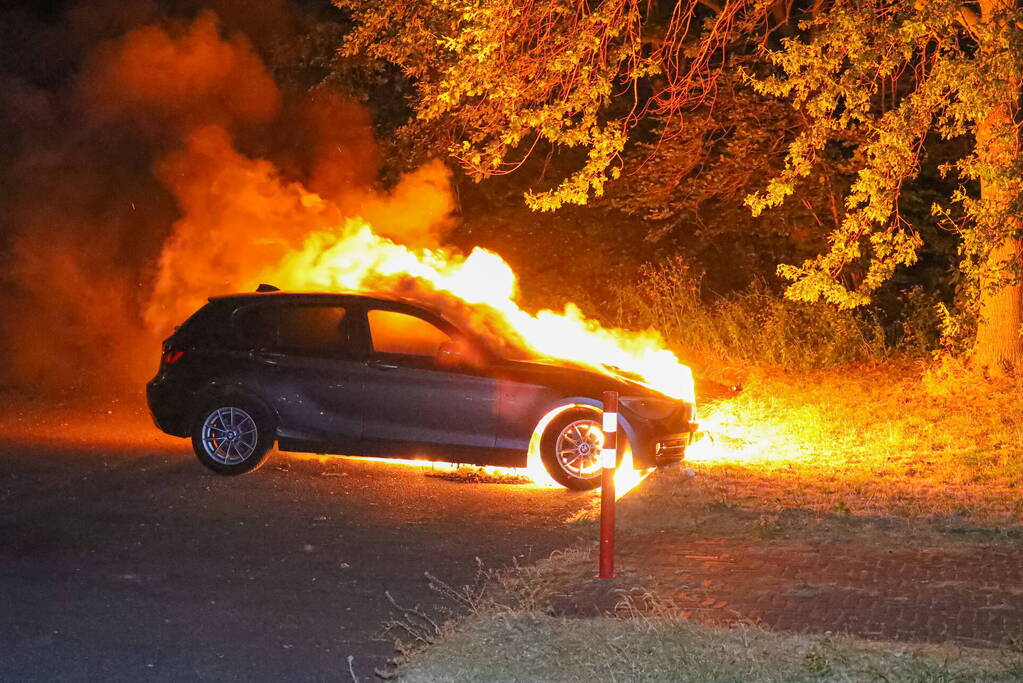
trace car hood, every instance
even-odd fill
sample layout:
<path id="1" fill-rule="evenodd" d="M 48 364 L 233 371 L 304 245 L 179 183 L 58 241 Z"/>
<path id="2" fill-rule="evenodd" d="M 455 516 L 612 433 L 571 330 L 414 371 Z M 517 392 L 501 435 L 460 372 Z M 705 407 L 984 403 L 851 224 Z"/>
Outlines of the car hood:
<path id="1" fill-rule="evenodd" d="M 658 391 L 638 380 L 630 378 L 622 371 L 611 366 L 605 366 L 604 372 L 567 361 L 553 359 L 531 360 L 512 360 L 502 359 L 495 362 L 494 371 L 496 378 L 554 387 L 562 390 L 566 393 L 599 397 L 602 391 L 617 391 L 623 396 L 638 396 L 676 400 Z"/>

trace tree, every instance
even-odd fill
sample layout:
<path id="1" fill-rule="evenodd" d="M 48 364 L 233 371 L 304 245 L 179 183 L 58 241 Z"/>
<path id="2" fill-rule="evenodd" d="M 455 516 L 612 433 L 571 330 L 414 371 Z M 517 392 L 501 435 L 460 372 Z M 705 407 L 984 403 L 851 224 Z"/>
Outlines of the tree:
<path id="1" fill-rule="evenodd" d="M 566 202 L 584 203 L 620 174 L 627 142 L 655 130 L 665 131 L 696 107 L 712 105 L 721 74 L 740 73 L 761 96 L 787 101 L 802 126 L 789 143 L 781 172 L 747 200 L 755 216 L 779 206 L 799 189 L 836 144 L 847 149 L 856 172 L 821 254 L 798 265 L 780 265 L 789 298 L 853 307 L 862 305 L 900 267 L 913 264 L 923 243 L 918 229 L 899 211 L 905 188 L 920 172 L 921 162 L 935 139 L 966 140 L 965 152 L 942 168 L 958 187 L 932 210 L 960 239 L 959 267 L 964 285 L 957 319 L 975 319 L 975 358 L 996 372 L 1011 368 L 1023 361 L 1021 258 L 1021 152 L 1017 114 L 1023 64 L 1023 16 L 1013 0 L 724 0 L 684 0 L 659 4 L 622 0 L 566 3 L 558 0 L 435 0 L 428 2 L 337 0 L 359 24 L 343 48 L 396 63 L 416 82 L 418 119 L 445 129 L 450 153 L 477 179 L 510 172 L 537 148 L 570 147 L 585 149 L 584 163 L 554 187 L 528 193 L 527 202 L 536 209 L 554 209 Z"/>
<path id="2" fill-rule="evenodd" d="M 336 4 L 351 13 L 358 26 L 343 43 L 342 54 L 366 54 L 399 65 L 418 87 L 417 118 L 446 130 L 449 153 L 476 179 L 506 174 L 518 168 L 532 152 L 552 146 L 585 149 L 583 166 L 550 189 L 528 193 L 527 201 L 534 209 L 553 210 L 566 203 L 585 204 L 591 195 L 600 195 L 607 181 L 620 175 L 621 155 L 631 130 L 644 116 L 674 111 L 706 97 L 713 86 L 714 49 L 732 37 L 732 29 L 748 7 L 752 18 L 763 14 L 758 3 L 741 0 L 718 12 L 715 0 L 670 5 L 664 15 L 643 10 L 652 5 L 645 0 L 610 0 L 569 3 L 559 0 L 439 0 L 422 2 L 335 0 Z M 706 17 L 712 17 L 707 39 L 693 46 L 685 40 L 691 26 Z"/>
<path id="3" fill-rule="evenodd" d="M 1021 158 L 1017 114 L 1023 62 L 1023 16 L 1009 0 L 981 0 L 978 5 L 950 0 L 918 0 L 914 4 L 876 1 L 839 2 L 801 26 L 801 35 L 784 41 L 781 49 L 763 52 L 779 71 L 778 76 L 750 79 L 757 91 L 788 98 L 807 116 L 808 125 L 790 147 L 786 169 L 765 191 L 748 199 L 755 213 L 775 205 L 792 192 L 794 180 L 807 174 L 824 146 L 837 135 L 857 131 L 862 141 L 856 150 L 862 164 L 846 198 L 846 218 L 830 236 L 830 249 L 800 266 L 781 266 L 780 274 L 793 282 L 787 295 L 802 300 L 824 299 L 842 306 L 858 306 L 900 266 L 914 263 L 921 241 L 917 230 L 900 216 L 899 203 L 905 183 L 918 175 L 929 135 L 946 139 L 967 138 L 966 152 L 942 169 L 960 182 L 945 204 L 936 204 L 933 211 L 961 236 L 959 270 L 966 287 L 960 311 L 976 320 L 975 357 L 980 365 L 998 373 L 1018 366 L 1023 356 L 1020 301 Z M 865 275 L 851 284 L 840 276 L 854 263 L 864 266 Z"/>

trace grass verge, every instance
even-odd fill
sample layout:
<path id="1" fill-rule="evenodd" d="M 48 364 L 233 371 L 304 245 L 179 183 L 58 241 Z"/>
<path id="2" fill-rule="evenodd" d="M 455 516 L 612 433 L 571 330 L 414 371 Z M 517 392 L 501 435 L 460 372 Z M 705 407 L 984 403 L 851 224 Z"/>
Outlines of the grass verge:
<path id="1" fill-rule="evenodd" d="M 972 546 L 1019 548 L 1023 541 L 1023 394 L 1017 381 L 977 378 L 955 370 L 929 371 L 911 363 L 889 363 L 786 374 L 763 371 L 747 376 L 741 393 L 700 405 L 700 420 L 713 439 L 694 449 L 685 467 L 656 473 L 619 503 L 619 527 L 624 533 L 853 543 L 862 548 Z M 470 617 L 439 630 L 428 651 L 410 654 L 399 669 L 403 681 L 566 681 L 621 680 L 778 681 L 809 680 L 1006 681 L 1023 679 L 1023 646 L 1010 634 L 1000 650 L 974 650 L 957 646 L 868 641 L 849 637 L 774 633 L 744 622 L 727 627 L 693 623 L 674 613 L 632 612 L 632 617 L 563 618 L 549 609 L 561 592 L 592 577 L 592 558 L 573 550 L 536 565 L 493 576 L 494 589 L 468 602 Z M 573 523 L 592 524 L 595 515 L 587 513 Z"/>
<path id="2" fill-rule="evenodd" d="M 1014 645 L 999 651 L 970 649 L 957 646 L 878 642 L 826 634 L 817 636 L 774 633 L 745 622 L 728 627 L 710 626 L 688 621 L 671 612 L 636 618 L 605 617 L 571 618 L 552 616 L 545 608 L 565 584 L 592 570 L 592 558 L 582 550 L 557 554 L 535 566 L 491 574 L 492 585 L 485 600 L 477 592 L 468 618 L 439 627 L 430 647 L 406 653 L 397 672 L 401 681 L 549 681 L 590 683 L 595 680 L 612 681 L 1011 681 L 1023 678 L 1023 650 Z"/>
<path id="3" fill-rule="evenodd" d="M 589 683 L 593 681 L 957 681 L 1012 681 L 1023 676 L 1020 660 L 1012 655 L 993 657 L 988 653 L 949 647 L 891 645 L 844 638 L 783 635 L 746 627 L 729 629 L 705 627 L 679 620 L 561 619 L 539 614 L 505 613 L 472 618 L 430 652 L 428 657 L 413 658 L 401 672 L 402 681 L 555 681 Z"/>
<path id="4" fill-rule="evenodd" d="M 710 437 L 691 450 L 688 466 L 698 474 L 693 480 L 678 476 L 652 477 L 641 498 L 623 505 L 632 525 L 662 527 L 666 523 L 688 532 L 699 526 L 703 532 L 718 534 L 806 534 L 816 530 L 825 535 L 885 531 L 1018 538 L 1023 529 L 1023 393 L 1017 381 L 989 381 L 963 374 L 939 374 L 911 364 L 856 365 L 796 374 L 760 373 L 748 378 L 740 395 L 701 405 L 701 423 Z"/>

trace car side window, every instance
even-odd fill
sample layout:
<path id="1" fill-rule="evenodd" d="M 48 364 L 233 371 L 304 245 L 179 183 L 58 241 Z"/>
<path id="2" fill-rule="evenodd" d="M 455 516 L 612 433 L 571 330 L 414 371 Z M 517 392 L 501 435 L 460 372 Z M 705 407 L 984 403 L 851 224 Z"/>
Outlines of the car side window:
<path id="1" fill-rule="evenodd" d="M 333 305 L 282 305 L 279 310 L 277 349 L 312 355 L 336 355 L 350 350 L 349 320 L 344 307 Z"/>
<path id="2" fill-rule="evenodd" d="M 239 310 L 235 315 L 234 322 L 243 347 L 253 349 L 271 349 L 277 346 L 278 321 L 277 316 L 277 306 L 261 305 L 253 305 Z"/>
<path id="3" fill-rule="evenodd" d="M 380 309 L 369 310 L 367 314 L 374 353 L 383 353 L 434 357 L 441 344 L 451 339 L 449 335 L 433 324 L 419 317 L 399 312 Z"/>

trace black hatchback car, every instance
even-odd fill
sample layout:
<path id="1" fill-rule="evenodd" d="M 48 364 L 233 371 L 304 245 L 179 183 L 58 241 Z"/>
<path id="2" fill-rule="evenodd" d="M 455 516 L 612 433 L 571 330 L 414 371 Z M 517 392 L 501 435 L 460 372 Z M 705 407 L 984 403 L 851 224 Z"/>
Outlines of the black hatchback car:
<path id="1" fill-rule="evenodd" d="M 525 467 L 531 442 L 536 439 L 544 465 L 554 479 L 570 489 L 589 489 L 600 484 L 601 392 L 614 389 L 620 393 L 619 438 L 631 445 L 635 467 L 643 469 L 680 460 L 695 428 L 693 405 L 668 397 L 626 377 L 609 375 L 560 361 L 507 359 L 484 339 L 458 327 L 440 310 L 394 297 L 354 294 L 320 294 L 271 291 L 212 298 L 165 340 L 158 374 L 147 384 L 148 403 L 156 425 L 167 434 L 190 438 L 201 463 L 221 474 L 243 474 L 262 465 L 275 441 L 281 450 L 371 456 L 420 457 L 451 462 Z"/>

